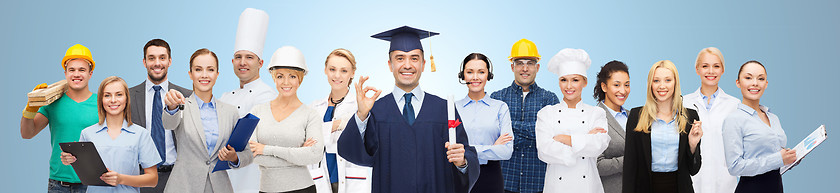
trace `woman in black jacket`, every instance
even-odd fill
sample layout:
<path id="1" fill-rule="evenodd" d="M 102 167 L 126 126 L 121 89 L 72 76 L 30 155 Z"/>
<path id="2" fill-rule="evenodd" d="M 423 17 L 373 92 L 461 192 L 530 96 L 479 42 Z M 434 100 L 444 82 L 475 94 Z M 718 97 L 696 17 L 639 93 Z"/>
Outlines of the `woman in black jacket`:
<path id="1" fill-rule="evenodd" d="M 652 66 L 648 77 L 647 98 L 644 106 L 633 108 L 628 118 L 623 175 L 623 193 L 644 192 L 667 192 L 694 193 L 690 175 L 694 175 L 700 170 L 701 162 L 699 144 L 702 134 L 701 123 L 696 111 L 684 108 L 680 94 L 679 75 L 672 61 L 664 60 L 656 63 Z"/>

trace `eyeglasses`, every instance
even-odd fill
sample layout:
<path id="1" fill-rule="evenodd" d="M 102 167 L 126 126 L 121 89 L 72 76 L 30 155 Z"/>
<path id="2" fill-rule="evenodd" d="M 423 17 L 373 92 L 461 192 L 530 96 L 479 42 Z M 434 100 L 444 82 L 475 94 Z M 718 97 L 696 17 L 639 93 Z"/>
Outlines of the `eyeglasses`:
<path id="1" fill-rule="evenodd" d="M 514 66 L 518 68 L 520 68 L 524 66 L 533 67 L 535 67 L 537 64 L 536 60 L 530 59 L 515 59 L 514 62 Z"/>

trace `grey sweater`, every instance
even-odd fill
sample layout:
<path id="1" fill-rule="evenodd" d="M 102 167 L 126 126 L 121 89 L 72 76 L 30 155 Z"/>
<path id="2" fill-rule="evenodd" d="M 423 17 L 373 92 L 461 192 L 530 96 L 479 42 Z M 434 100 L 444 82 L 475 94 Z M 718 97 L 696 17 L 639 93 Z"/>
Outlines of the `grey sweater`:
<path id="1" fill-rule="evenodd" d="M 265 145 L 262 155 L 257 155 L 253 161 L 258 164 L 261 172 L 260 185 L 260 190 L 266 192 L 282 192 L 301 189 L 315 185 L 306 166 L 318 163 L 324 157 L 324 148 L 321 130 L 322 119 L 315 110 L 308 106 L 302 105 L 295 110 L 286 118 L 278 123 L 270 110 L 270 103 L 264 103 L 253 107 L 250 113 L 260 118 L 259 122 L 251 139 Z M 309 147 L 300 147 L 308 137 L 317 140 L 316 145 Z"/>

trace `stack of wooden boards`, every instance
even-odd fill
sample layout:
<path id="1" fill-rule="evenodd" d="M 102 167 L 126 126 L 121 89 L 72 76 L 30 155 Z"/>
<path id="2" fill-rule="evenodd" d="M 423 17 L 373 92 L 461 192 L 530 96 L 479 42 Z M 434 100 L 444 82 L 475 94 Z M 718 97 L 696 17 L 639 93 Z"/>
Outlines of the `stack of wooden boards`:
<path id="1" fill-rule="evenodd" d="M 57 100 L 66 92 L 67 88 L 67 80 L 62 80 L 51 84 L 47 88 L 35 90 L 27 94 L 28 100 L 30 106 L 45 106 Z"/>

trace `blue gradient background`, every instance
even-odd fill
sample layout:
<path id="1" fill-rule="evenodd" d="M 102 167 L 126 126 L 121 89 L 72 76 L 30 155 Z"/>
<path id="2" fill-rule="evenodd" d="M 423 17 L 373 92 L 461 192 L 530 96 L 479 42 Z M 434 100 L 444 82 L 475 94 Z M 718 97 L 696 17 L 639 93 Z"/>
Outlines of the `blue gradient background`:
<path id="1" fill-rule="evenodd" d="M 740 98 L 740 91 L 733 85 L 738 67 L 747 60 L 757 59 L 767 66 L 770 84 L 762 100 L 780 118 L 788 136 L 788 146 L 792 147 L 819 125 L 826 124 L 830 134 L 836 128 L 838 104 L 828 101 L 838 95 L 836 56 L 840 50 L 838 1 L 819 1 L 631 2 L 597 2 L 479 1 L 459 2 L 437 1 L 401 3 L 294 1 L 222 1 L 200 2 L 163 1 L 116 1 L 74 2 L 6 1 L 0 9 L 3 68 L 2 122 L 7 125 L 0 137 L 3 192 L 40 192 L 45 190 L 48 176 L 49 134 L 47 128 L 32 140 L 20 139 L 18 118 L 26 100 L 25 94 L 36 84 L 53 82 L 63 79 L 60 61 L 66 49 L 73 44 L 79 43 L 91 48 L 97 66 L 89 86 L 93 92 L 105 77 L 115 75 L 125 78 L 131 86 L 145 80 L 146 73 L 142 63 L 142 47 L 149 39 L 162 38 L 171 43 L 173 62 L 169 77 L 171 82 L 188 87 L 191 82 L 186 74 L 189 55 L 198 48 L 209 48 L 219 55 L 222 67 L 215 92 L 217 96 L 238 86 L 238 80 L 232 71 L 231 61 L 238 16 L 247 7 L 263 9 L 271 16 L 264 54 L 266 65 L 275 49 L 285 45 L 297 46 L 305 54 L 311 73 L 305 77 L 299 96 L 305 104 L 326 96 L 329 91 L 322 65 L 327 54 L 335 48 L 347 48 L 356 55 L 359 68 L 355 75 L 374 75 L 369 84 L 389 92 L 393 87 L 393 79 L 386 66 L 388 43 L 368 37 L 373 34 L 403 25 L 407 25 L 442 33 L 423 42 L 426 50 L 435 56 L 438 72 L 430 72 L 428 66 L 420 81 L 422 89 L 439 96 L 453 95 L 460 100 L 466 93 L 466 87 L 457 83 L 458 64 L 470 52 L 480 52 L 488 55 L 495 64 L 495 79 L 488 83 L 486 91 L 491 92 L 510 85 L 513 77 L 506 59 L 513 43 L 523 37 L 535 41 L 544 60 L 537 78 L 538 85 L 559 94 L 556 76 L 546 70 L 547 59 L 563 48 L 583 48 L 590 54 L 593 62 L 588 75 L 593 78 L 600 66 L 611 60 L 622 60 L 630 66 L 632 89 L 626 108 L 642 105 L 644 101 L 645 79 L 650 66 L 658 60 L 669 59 L 678 64 L 684 94 L 693 92 L 700 84 L 692 65 L 700 48 L 715 46 L 723 51 L 727 64 L 720 86 L 731 95 Z M 840 143 L 831 138 L 816 150 L 801 164 L 783 177 L 787 192 L 832 192 L 840 188 L 833 173 L 840 172 L 840 166 L 835 164 Z M 595 104 L 591 97 L 594 80 L 584 91 L 585 103 Z M 263 81 L 271 83 L 266 69 L 262 69 Z"/>

